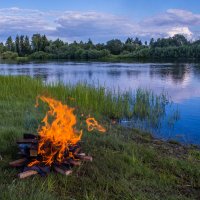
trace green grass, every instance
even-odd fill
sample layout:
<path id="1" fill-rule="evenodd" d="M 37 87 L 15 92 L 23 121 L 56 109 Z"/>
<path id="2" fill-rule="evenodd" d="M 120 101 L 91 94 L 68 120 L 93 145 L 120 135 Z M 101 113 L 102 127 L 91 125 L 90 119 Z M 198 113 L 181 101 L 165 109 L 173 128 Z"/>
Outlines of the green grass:
<path id="1" fill-rule="evenodd" d="M 159 141 L 154 139 L 149 135 L 138 130 L 125 128 L 111 123 L 110 118 L 119 118 L 123 116 L 130 116 L 136 111 L 129 107 L 129 103 L 137 98 L 131 99 L 128 94 L 120 95 L 117 93 L 108 92 L 103 88 L 95 88 L 91 86 L 84 85 L 70 86 L 57 85 L 45 86 L 41 81 L 25 77 L 6 77 L 0 76 L 0 154 L 2 158 L 0 161 L 0 199 L 23 199 L 38 200 L 53 199 L 57 200 L 62 199 L 72 199 L 82 200 L 133 199 L 141 200 L 150 199 L 172 199 L 176 200 L 193 199 L 200 199 L 200 162 L 199 151 L 194 148 L 188 148 L 175 144 Z M 37 110 L 34 106 L 37 95 L 45 95 L 53 97 L 61 101 L 77 108 L 77 114 L 80 121 L 82 113 L 94 116 L 107 127 L 107 132 L 103 134 L 98 132 L 88 133 L 84 127 L 84 132 L 82 148 L 87 154 L 92 155 L 94 159 L 92 163 L 84 163 L 80 167 L 74 168 L 74 172 L 71 176 L 65 177 L 61 175 L 52 173 L 47 177 L 36 176 L 23 180 L 18 180 L 16 176 L 19 170 L 10 168 L 8 163 L 17 157 L 17 152 L 16 139 L 22 137 L 23 132 L 30 132 L 35 133 L 38 126 L 46 110 L 46 106 L 40 106 Z M 140 103 L 145 102 L 143 97 L 140 97 Z M 158 104 L 151 103 L 152 108 Z M 73 102 L 69 97 L 76 98 Z M 146 111 L 142 109 L 142 116 Z M 151 98 L 147 102 L 152 102 Z"/>

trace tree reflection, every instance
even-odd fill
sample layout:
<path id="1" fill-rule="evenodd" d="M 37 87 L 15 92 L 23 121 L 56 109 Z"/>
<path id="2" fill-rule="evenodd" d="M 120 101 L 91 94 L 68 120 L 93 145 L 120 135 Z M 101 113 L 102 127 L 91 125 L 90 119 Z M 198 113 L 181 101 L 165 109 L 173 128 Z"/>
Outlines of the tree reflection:
<path id="1" fill-rule="evenodd" d="M 174 65 L 150 65 L 150 74 L 151 78 L 158 76 L 163 79 L 163 78 L 165 79 L 170 78 L 176 84 L 180 84 L 186 81 L 188 76 L 190 75 L 192 71 L 190 66 L 186 64 L 176 64 Z"/>

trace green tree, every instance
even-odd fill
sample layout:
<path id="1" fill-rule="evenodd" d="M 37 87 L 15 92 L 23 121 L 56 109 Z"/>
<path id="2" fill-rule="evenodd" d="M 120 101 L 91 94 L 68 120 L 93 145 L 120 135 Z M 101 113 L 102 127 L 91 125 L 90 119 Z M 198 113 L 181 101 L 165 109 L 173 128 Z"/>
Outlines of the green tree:
<path id="1" fill-rule="evenodd" d="M 24 56 L 25 52 L 25 48 L 24 39 L 24 35 L 21 35 L 20 38 L 20 42 L 19 40 L 20 46 L 20 50 L 19 54 L 20 56 Z"/>
<path id="2" fill-rule="evenodd" d="M 17 34 L 15 41 L 15 50 L 19 55 L 20 51 L 20 39 L 18 35 Z"/>
<path id="3" fill-rule="evenodd" d="M 10 35 L 7 39 L 5 44 L 7 51 L 13 51 L 14 53 L 15 49 L 15 46 L 11 36 Z"/>
<path id="4" fill-rule="evenodd" d="M 189 44 L 188 43 L 187 38 L 186 40 L 185 36 L 178 34 L 177 34 L 173 36 L 172 39 L 174 41 L 174 45 L 177 46 L 181 46 Z"/>
<path id="5" fill-rule="evenodd" d="M 103 44 L 99 43 L 95 45 L 95 48 L 98 50 L 105 50 L 105 45 L 102 43 Z"/>
<path id="6" fill-rule="evenodd" d="M 140 41 L 138 37 L 136 37 L 134 41 L 134 45 L 135 44 L 139 46 L 143 45 L 142 44 L 141 39 Z"/>
<path id="7" fill-rule="evenodd" d="M 136 48 L 136 46 L 134 42 L 133 38 L 127 38 L 126 42 L 125 40 L 124 48 L 124 52 L 127 52 L 125 51 L 129 52 L 133 52 Z"/>
<path id="8" fill-rule="evenodd" d="M 118 39 L 115 39 L 108 41 L 106 47 L 111 53 L 111 54 L 118 55 L 122 52 L 123 48 L 123 43 Z"/>
<path id="9" fill-rule="evenodd" d="M 5 48 L 3 42 L 1 42 L 0 45 L 0 53 L 2 54 L 5 50 Z"/>
<path id="10" fill-rule="evenodd" d="M 30 43 L 29 38 L 28 36 L 25 36 L 24 43 L 24 52 L 27 56 L 28 55 L 31 53 L 31 47 Z"/>
<path id="11" fill-rule="evenodd" d="M 149 42 L 150 47 L 154 47 L 154 38 L 151 38 L 150 43 Z"/>
<path id="12" fill-rule="evenodd" d="M 32 43 L 31 41 L 32 47 L 33 52 L 36 52 L 41 50 L 42 43 L 41 40 L 41 35 L 39 34 L 34 34 L 32 37 Z"/>
<path id="13" fill-rule="evenodd" d="M 129 38 L 131 37 L 127 38 L 127 41 L 126 39 L 125 44 L 133 44 L 134 42 L 133 38 Z"/>
<path id="14" fill-rule="evenodd" d="M 43 35 L 41 38 L 41 46 L 40 50 L 43 51 L 45 51 L 46 48 L 49 44 L 49 42 L 46 36 L 47 35 Z"/>
<path id="15" fill-rule="evenodd" d="M 90 39 L 89 38 L 87 44 L 86 42 L 84 46 L 86 50 L 93 49 L 94 46 L 92 40 Z"/>
<path id="16" fill-rule="evenodd" d="M 57 49 L 62 47 L 63 45 L 64 47 L 64 42 L 62 40 L 58 39 L 56 39 L 53 43 L 53 47 L 54 45 Z M 77 44 L 77 43 L 76 42 L 76 44 Z"/>

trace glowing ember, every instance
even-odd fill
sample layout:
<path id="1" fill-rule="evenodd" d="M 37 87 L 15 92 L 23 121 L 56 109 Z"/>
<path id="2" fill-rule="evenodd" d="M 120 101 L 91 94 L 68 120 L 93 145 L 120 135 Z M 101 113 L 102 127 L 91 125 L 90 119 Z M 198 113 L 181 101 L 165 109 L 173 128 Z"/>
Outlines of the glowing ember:
<path id="1" fill-rule="evenodd" d="M 39 138 L 38 151 L 38 155 L 40 155 L 42 159 L 41 161 L 37 160 L 37 159 L 33 161 L 28 165 L 29 167 L 40 163 L 41 162 L 45 164 L 50 166 L 54 162 L 61 163 L 70 158 L 74 159 L 74 155 L 69 151 L 69 148 L 76 145 L 81 139 L 82 135 L 82 130 L 76 130 L 77 119 L 74 113 L 74 108 L 64 105 L 59 101 L 43 96 L 38 98 L 49 105 L 50 110 L 46 114 L 46 115 L 42 121 L 45 124 L 38 129 Z M 107 131 L 93 118 L 87 118 L 86 121 L 89 131 L 96 129 L 102 132 Z M 38 106 L 38 99 L 37 100 L 36 106 Z"/>
<path id="2" fill-rule="evenodd" d="M 38 160 L 35 160 L 27 165 L 29 166 L 27 167 L 31 167 L 40 163 Z"/>

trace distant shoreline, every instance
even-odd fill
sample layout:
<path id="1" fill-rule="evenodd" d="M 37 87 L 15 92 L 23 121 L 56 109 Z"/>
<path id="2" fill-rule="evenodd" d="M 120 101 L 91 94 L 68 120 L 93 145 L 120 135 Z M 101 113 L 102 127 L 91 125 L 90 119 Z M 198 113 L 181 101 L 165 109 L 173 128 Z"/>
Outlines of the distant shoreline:
<path id="1" fill-rule="evenodd" d="M 53 41 L 48 39 L 45 35 L 38 34 L 34 34 L 30 40 L 28 36 L 20 35 L 16 36 L 14 41 L 11 36 L 7 38 L 6 43 L 0 42 L 0 58 L 7 60 L 15 60 L 18 62 L 27 62 L 35 60 L 57 60 L 80 61 L 100 61 L 111 62 L 126 61 L 130 62 L 137 61 L 143 62 L 162 61 L 168 62 L 169 61 L 196 60 L 200 60 L 200 40 L 193 41 L 189 41 L 185 36 L 178 34 L 168 38 L 164 38 L 152 39 L 148 42 L 147 41 L 143 42 L 138 38 L 127 38 L 125 42 L 118 39 L 114 39 L 110 40 L 105 43 L 101 43 L 95 44 L 90 39 L 86 42 L 80 41 L 76 41 L 69 43 L 63 41 L 59 39 Z"/>
<path id="2" fill-rule="evenodd" d="M 152 58 L 145 59 L 137 58 L 123 58 L 119 56 L 109 57 L 104 58 L 100 59 L 70 59 L 58 58 L 38 59 L 31 59 L 30 57 L 26 56 L 24 57 L 17 57 L 13 59 L 2 59 L 0 56 L 0 63 L 13 63 L 15 64 L 22 63 L 26 64 L 34 62 L 55 62 L 53 61 L 62 62 L 94 62 L 117 63 L 117 62 L 122 63 L 199 63 L 200 61 L 200 59 L 194 58 Z"/>

